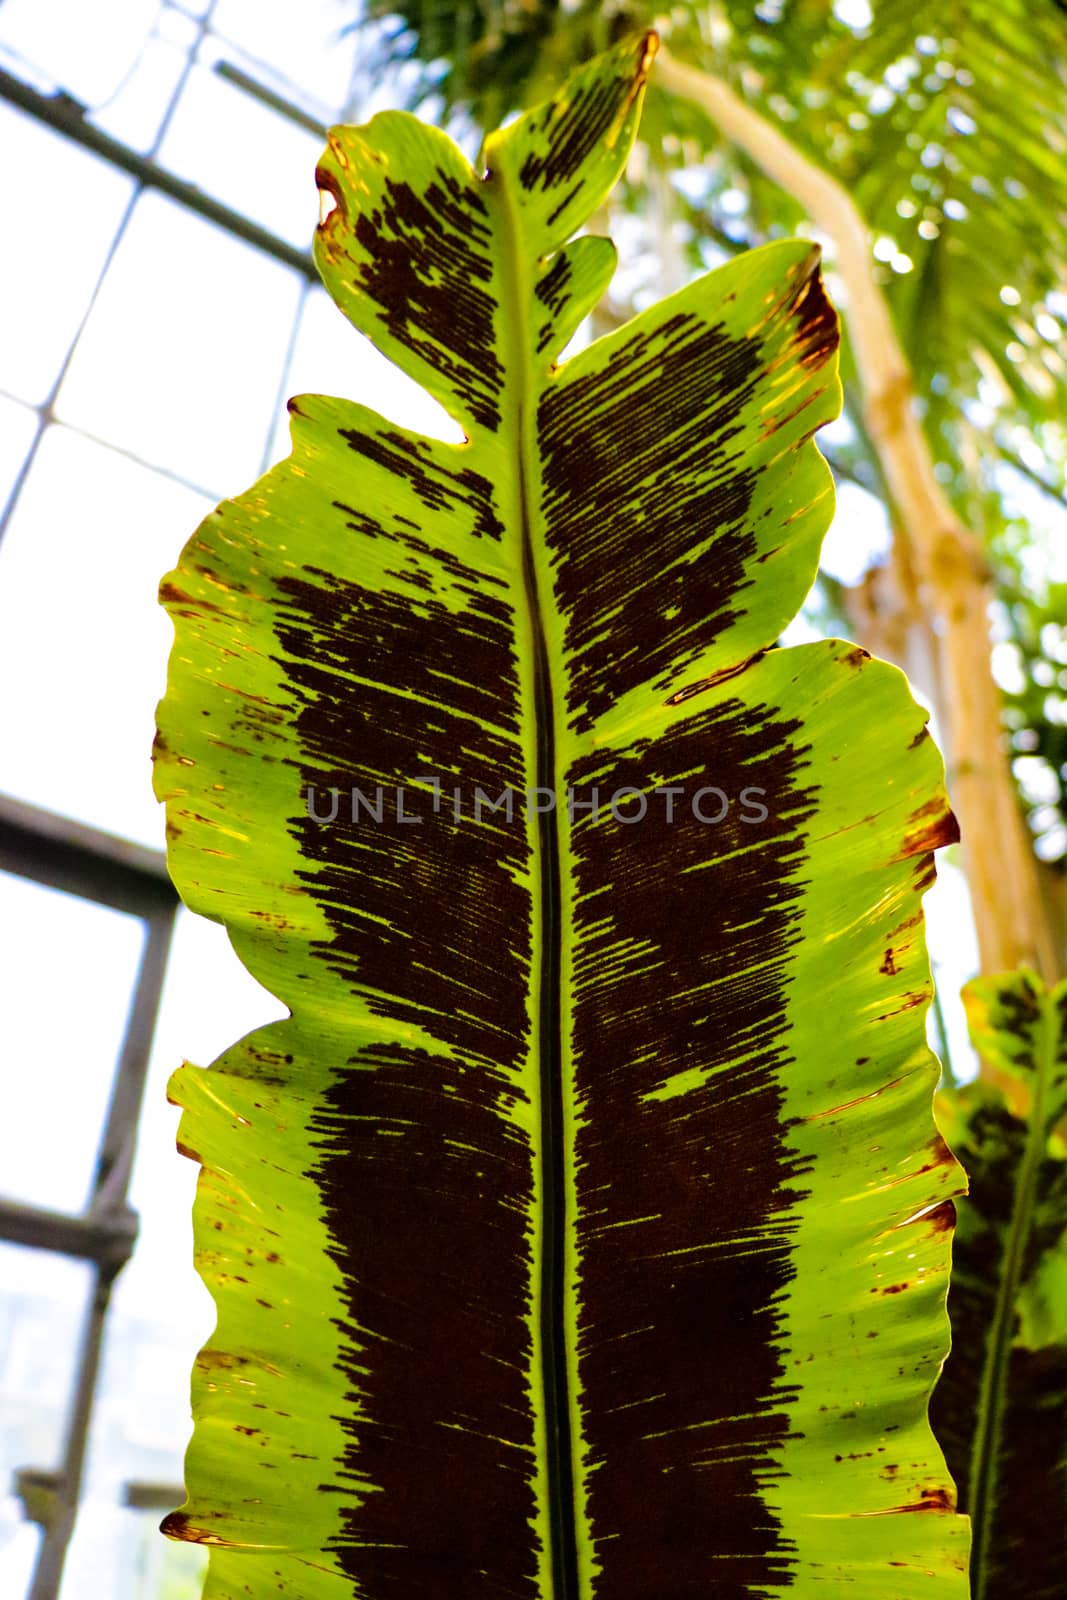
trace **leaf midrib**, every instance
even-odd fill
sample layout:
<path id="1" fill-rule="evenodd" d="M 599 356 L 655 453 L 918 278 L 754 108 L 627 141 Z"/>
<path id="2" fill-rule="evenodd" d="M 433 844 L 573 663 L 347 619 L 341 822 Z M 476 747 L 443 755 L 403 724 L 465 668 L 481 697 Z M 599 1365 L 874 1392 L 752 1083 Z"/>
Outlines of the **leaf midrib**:
<path id="1" fill-rule="evenodd" d="M 1044 1147 L 1045 1104 L 1055 1056 L 1054 1014 L 1045 997 L 1040 998 L 1041 1011 L 1035 1039 L 1035 1086 L 1024 1153 L 1015 1196 L 980 1387 L 970 1465 L 970 1512 L 972 1523 L 971 1568 L 974 1600 L 983 1600 L 989 1579 L 989 1558 L 1009 1364 L 1016 1305 L 1026 1247 L 1031 1227 L 1037 1173 Z"/>
<path id="2" fill-rule="evenodd" d="M 542 1204 L 539 1268 L 541 1370 L 544 1404 L 546 1494 L 552 1600 L 579 1600 L 566 1310 L 566 1201 L 565 1116 L 563 1100 L 561 871 L 558 806 L 538 812 L 533 869 L 535 888 L 533 909 L 535 961 L 530 971 L 537 993 L 534 1042 L 539 1087 L 540 1189 Z M 506 394 L 501 422 L 514 441 L 523 594 L 533 654 L 532 693 L 535 730 L 535 785 L 557 795 L 555 698 L 534 539 L 536 508 L 528 463 L 536 461 L 537 443 L 533 375 L 525 333 L 532 299 L 532 282 L 522 251 L 518 206 L 513 203 L 506 178 L 487 173 L 486 184 L 495 187 L 500 225 L 501 297 Z"/>

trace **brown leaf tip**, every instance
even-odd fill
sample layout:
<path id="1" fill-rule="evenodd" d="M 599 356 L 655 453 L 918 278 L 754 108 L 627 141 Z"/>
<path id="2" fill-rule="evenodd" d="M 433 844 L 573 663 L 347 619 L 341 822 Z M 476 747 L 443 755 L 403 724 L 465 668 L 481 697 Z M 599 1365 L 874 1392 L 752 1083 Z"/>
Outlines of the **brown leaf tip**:
<path id="1" fill-rule="evenodd" d="M 799 361 L 806 368 L 817 368 L 823 365 L 837 352 L 840 342 L 840 334 L 838 317 L 826 293 L 820 266 L 821 251 L 815 248 L 804 266 L 804 274 L 791 309 L 797 320 L 797 327 L 794 339 Z"/>
<path id="2" fill-rule="evenodd" d="M 659 34 L 653 30 L 649 30 L 641 39 L 642 54 L 637 71 L 638 80 L 642 82 L 646 78 L 660 46 Z"/>

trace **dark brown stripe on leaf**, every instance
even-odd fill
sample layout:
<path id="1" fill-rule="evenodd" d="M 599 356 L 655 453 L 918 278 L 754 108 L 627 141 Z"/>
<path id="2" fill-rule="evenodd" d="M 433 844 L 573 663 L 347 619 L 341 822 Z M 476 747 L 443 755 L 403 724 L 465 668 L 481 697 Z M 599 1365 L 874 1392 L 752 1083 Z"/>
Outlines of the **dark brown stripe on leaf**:
<path id="1" fill-rule="evenodd" d="M 535 297 L 548 312 L 550 316 L 540 325 L 536 347 L 537 353 L 541 354 L 551 346 L 556 326 L 570 299 L 570 283 L 573 275 L 571 260 L 566 250 L 561 250 L 553 257 L 550 265 L 535 285 Z"/>
<path id="2" fill-rule="evenodd" d="M 810 813 L 811 798 L 799 785 L 794 723 L 761 718 L 735 701 L 687 717 L 671 734 L 626 756 L 585 759 L 568 780 L 582 789 L 683 785 L 688 796 L 705 781 L 736 798 L 726 820 L 714 827 L 694 820 L 684 796 L 670 825 L 656 796 L 643 823 L 578 820 L 574 1045 L 577 1063 L 580 1302 L 579 1366 L 592 1531 L 604 1600 L 748 1600 L 790 1580 L 789 1547 L 760 1493 L 787 1428 L 788 1387 L 774 1344 L 781 1322 L 773 1303 L 791 1279 L 789 1228 L 777 1215 L 797 1198 L 802 1169 L 790 1154 L 776 1074 L 790 1065 L 783 1044 L 785 957 L 798 936 L 799 887 L 786 878 L 803 865 L 798 823 Z M 748 785 L 766 789 L 771 816 L 757 827 L 741 823 L 736 797 Z M 709 1073 L 707 1084 L 667 1098 L 649 1099 L 676 1075 L 694 1069 Z"/>
<path id="3" fill-rule="evenodd" d="M 536 282 L 534 292 L 536 299 L 548 315 L 537 325 L 536 354 L 556 360 L 584 317 L 607 288 L 617 262 L 615 247 L 609 239 L 598 235 L 581 235 L 560 249 L 552 256 Z"/>
<path id="4" fill-rule="evenodd" d="M 381 1046 L 350 1063 L 312 1128 L 323 1135 L 324 1164 L 320 1172 L 329 1227 L 339 1242 L 333 1256 L 344 1273 L 350 1315 L 338 1323 L 352 1341 L 346 1375 L 361 1398 L 341 1415 L 351 1442 L 341 1479 L 375 1488 L 359 1510 L 345 1514 L 349 1533 L 340 1550 L 345 1570 L 368 1597 L 436 1600 L 541 1599 L 535 1579 L 533 1422 L 525 1380 L 532 1354 L 521 1314 L 527 1309 L 530 1267 L 524 1223 L 532 1200 L 530 1148 L 499 1115 L 500 1078 L 459 1058 Z"/>
<path id="5" fill-rule="evenodd" d="M 759 468 L 750 465 L 752 418 L 746 411 L 767 381 L 769 354 L 761 335 L 736 338 L 699 315 L 682 310 L 657 323 L 655 312 L 614 343 L 606 359 L 579 358 L 546 388 L 539 410 L 540 441 L 545 455 L 547 541 L 555 559 L 557 599 L 566 621 L 565 641 L 571 671 L 567 706 L 573 728 L 585 732 L 622 694 L 650 679 L 666 690 L 682 686 L 688 656 L 714 643 L 745 611 L 759 531 L 750 510 Z M 831 311 L 812 263 L 789 300 L 776 311 L 778 360 L 787 320 L 791 356 L 812 367 L 824 365 L 836 347 Z M 649 548 L 654 543 L 657 582 L 647 583 Z M 813 389 L 805 404 L 810 406 L 821 390 Z"/>
<path id="6" fill-rule="evenodd" d="M 542 155 L 528 155 L 517 173 L 524 189 L 554 190 L 571 182 L 619 116 L 619 96 L 614 83 L 592 83 L 560 112 L 557 102 L 551 100 L 546 108 L 542 131 L 552 130 L 552 142 Z"/>
<path id="7" fill-rule="evenodd" d="M 520 169 L 520 182 L 525 190 L 546 192 L 572 185 L 582 168 L 610 133 L 613 126 L 621 122 L 645 82 L 642 68 L 651 58 L 651 45 L 646 36 L 635 44 L 626 71 L 617 78 L 588 82 L 570 97 L 546 103 L 542 122 L 532 124 L 550 140 L 542 155 L 528 154 Z M 561 201 L 560 211 L 569 199 L 568 195 Z"/>
<path id="8" fill-rule="evenodd" d="M 528 1394 L 530 1257 L 527 1216 L 534 1170 L 529 1142 L 506 1115 L 517 1095 L 506 1069 L 521 1062 L 528 1047 L 526 1001 L 530 956 L 530 899 L 517 881 L 527 859 L 526 829 L 503 818 L 455 821 L 447 795 L 437 816 L 428 792 L 407 795 L 422 824 L 400 825 L 391 812 L 394 787 L 424 772 L 440 775 L 470 793 L 525 783 L 516 737 L 517 693 L 509 608 L 469 579 L 470 607 L 460 614 L 416 595 L 411 601 L 312 573 L 286 582 L 282 648 L 301 659 L 288 670 L 306 705 L 298 719 L 304 786 L 386 789 L 385 820 L 352 823 L 345 807 L 329 826 L 306 821 L 296 829 L 312 888 L 334 929 L 332 942 L 315 952 L 357 988 L 375 991 L 371 1009 L 429 1032 L 440 1049 L 378 1044 L 337 1062 L 334 1084 L 312 1122 L 324 1154 L 316 1175 L 343 1279 L 353 1403 L 341 1409 L 349 1444 L 340 1478 L 363 1503 L 343 1513 L 348 1528 L 339 1555 L 358 1592 L 379 1598 L 534 1597 L 537 1554 L 533 1532 L 534 1423 Z M 426 557 L 463 574 L 462 562 L 425 549 Z M 405 533 L 397 554 L 421 542 Z"/>
<path id="9" fill-rule="evenodd" d="M 687 646 L 710 643 L 736 618 L 745 566 L 756 546 L 747 518 L 754 473 L 737 461 L 727 465 L 736 416 L 760 379 L 757 345 L 731 339 L 692 316 L 676 316 L 652 336 L 635 335 L 617 349 L 605 370 L 548 388 L 540 408 L 549 546 L 558 556 L 557 594 L 566 622 L 565 642 L 573 660 L 568 706 L 575 729 L 585 731 L 619 696 L 656 673 L 672 669 Z M 655 538 L 657 581 L 648 583 L 649 539 Z M 709 539 L 714 545 L 698 565 L 687 559 Z M 611 614 L 610 643 L 602 637 Z"/>
<path id="10" fill-rule="evenodd" d="M 468 1058 L 515 1067 L 526 1049 L 525 987 L 529 957 L 529 899 L 512 879 L 527 855 L 525 830 L 487 812 L 481 825 L 455 818 L 447 788 L 437 815 L 429 791 L 409 787 L 420 774 L 440 776 L 468 801 L 479 784 L 495 794 L 507 784 L 522 792 L 525 781 L 516 731 L 517 691 L 508 609 L 503 601 L 480 595 L 463 616 L 430 601 L 407 600 L 320 575 L 318 584 L 295 578 L 278 582 L 290 609 L 277 634 L 285 651 L 304 655 L 289 668 L 291 680 L 307 697 L 296 724 L 304 755 L 301 788 L 338 789 L 346 800 L 355 784 L 368 796 L 383 787 L 384 821 L 352 820 L 348 804 L 329 825 L 302 819 L 297 831 L 311 884 L 330 917 L 335 939 L 322 953 L 335 971 L 381 996 L 372 1003 L 382 1014 L 428 1028 Z M 422 814 L 421 824 L 404 824 L 396 818 L 397 790 L 406 788 L 406 811 Z"/>
<path id="11" fill-rule="evenodd" d="M 342 428 L 339 435 L 353 452 L 410 484 L 425 509 L 431 513 L 466 507 L 475 513 L 474 534 L 499 540 L 503 530 L 493 502 L 493 487 L 487 479 L 467 465 L 452 471 L 443 464 L 439 444 L 378 425 L 366 429 Z"/>
<path id="12" fill-rule="evenodd" d="M 318 184 L 332 194 L 338 205 L 317 230 L 317 252 L 323 261 L 325 282 L 349 312 L 341 290 L 352 287 L 375 304 L 390 335 L 444 377 L 473 420 L 491 431 L 500 421 L 498 401 L 504 374 L 496 353 L 489 215 L 472 171 L 464 182 L 453 172 L 439 169 L 418 193 L 411 183 L 383 175 L 381 158 L 365 144 L 357 130 L 336 130 L 317 174 Z M 352 272 L 347 282 L 335 285 L 334 275 Z M 370 187 L 367 193 L 358 180 L 365 176 Z M 365 318 L 353 316 L 372 335 Z M 458 151 L 449 151 L 458 166 Z"/>

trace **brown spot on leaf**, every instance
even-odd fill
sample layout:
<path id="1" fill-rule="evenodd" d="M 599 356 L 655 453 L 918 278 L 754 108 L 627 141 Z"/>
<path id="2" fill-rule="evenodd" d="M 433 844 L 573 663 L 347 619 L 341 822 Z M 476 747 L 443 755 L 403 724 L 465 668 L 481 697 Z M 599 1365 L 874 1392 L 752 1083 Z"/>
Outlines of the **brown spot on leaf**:
<path id="1" fill-rule="evenodd" d="M 929 990 L 908 993 L 902 997 L 899 1004 L 892 1010 L 879 1016 L 877 1020 L 884 1021 L 919 1006 L 927 1004 L 930 998 Z"/>
<path id="2" fill-rule="evenodd" d="M 164 1518 L 160 1525 L 160 1531 L 166 1536 L 174 1540 L 209 1545 L 224 1546 L 232 1543 L 216 1533 L 192 1523 L 187 1513 L 176 1511 Z"/>
<path id="3" fill-rule="evenodd" d="M 952 1512 L 955 1508 L 954 1498 L 946 1488 L 938 1487 L 929 1487 L 921 1490 L 919 1501 L 891 1507 L 878 1511 L 853 1513 L 861 1517 L 877 1517 L 909 1513 L 928 1512 Z"/>
<path id="4" fill-rule="evenodd" d="M 201 1371 L 224 1370 L 235 1370 L 248 1367 L 254 1367 L 276 1377 L 282 1377 L 280 1369 L 270 1363 L 263 1361 L 254 1362 L 248 1357 L 208 1347 L 200 1351 L 196 1359 L 196 1365 Z"/>
<path id="5" fill-rule="evenodd" d="M 206 613 L 226 615 L 224 608 L 187 593 L 168 580 L 164 580 L 159 589 L 159 599 L 162 604 L 182 607 L 177 614 L 187 617 L 194 617 Z"/>
<path id="6" fill-rule="evenodd" d="M 933 1233 L 944 1233 L 951 1232 L 956 1227 L 957 1219 L 956 1208 L 953 1199 L 945 1199 L 923 1215 Z"/>
<path id="7" fill-rule="evenodd" d="M 910 815 L 903 845 L 898 859 L 929 852 L 941 847 L 958 842 L 960 837 L 958 823 L 943 796 L 935 796 Z"/>
<path id="8" fill-rule="evenodd" d="M 936 1164 L 949 1165 L 954 1165 L 956 1161 L 954 1154 L 940 1133 L 936 1133 L 931 1143 L 931 1147 Z"/>
<path id="9" fill-rule="evenodd" d="M 900 1077 L 885 1084 L 872 1091 L 818 1113 L 811 1114 L 803 1120 L 813 1121 L 832 1116 L 855 1107 L 880 1096 L 885 1092 L 903 1082 L 909 1074 L 905 1074 Z"/>
<path id="10" fill-rule="evenodd" d="M 251 917 L 268 925 L 279 931 L 290 931 L 296 925 L 282 913 L 253 909 L 250 913 Z"/>
<path id="11" fill-rule="evenodd" d="M 949 1512 L 955 1510 L 955 1498 L 949 1489 L 942 1487 L 928 1487 L 921 1490 L 921 1497 L 919 1501 L 908 1505 L 899 1509 L 909 1512 L 924 1512 L 928 1511 Z"/>
<path id="12" fill-rule="evenodd" d="M 797 406 L 793 410 L 781 415 L 772 415 L 764 422 L 761 432 L 761 437 L 765 439 L 770 437 L 788 423 L 801 414 L 804 409 L 819 397 L 815 395 L 809 395 Z M 808 508 L 801 508 L 800 515 Z"/>
<path id="13" fill-rule="evenodd" d="M 665 704 L 673 706 L 683 703 L 695 695 L 742 673 L 761 659 L 767 652 L 761 649 L 744 660 L 685 686 L 667 698 Z"/>

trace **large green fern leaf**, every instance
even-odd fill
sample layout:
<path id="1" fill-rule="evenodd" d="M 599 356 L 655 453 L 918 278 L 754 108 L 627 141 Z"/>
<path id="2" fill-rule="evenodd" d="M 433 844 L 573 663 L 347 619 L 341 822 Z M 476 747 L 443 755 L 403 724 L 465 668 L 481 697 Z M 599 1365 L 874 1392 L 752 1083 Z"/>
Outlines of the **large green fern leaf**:
<path id="1" fill-rule="evenodd" d="M 619 176 L 633 135 L 650 47 L 641 40 L 596 61 L 549 102 L 490 138 L 476 173 L 443 134 L 399 113 L 333 134 L 319 174 L 326 214 L 315 248 L 326 284 L 349 317 L 444 405 L 468 436 L 458 446 L 414 435 L 353 402 L 306 395 L 293 403 L 293 454 L 201 526 L 163 590 L 177 630 L 156 761 L 175 877 L 189 906 L 224 922 L 246 967 L 291 1009 L 204 1070 L 177 1074 L 183 1142 L 204 1165 L 196 1216 L 199 1267 L 219 1306 L 218 1329 L 197 1363 L 188 1503 L 167 1530 L 212 1545 L 209 1596 L 652 1600 L 838 1594 L 864 1600 L 964 1594 L 965 1535 L 925 1403 L 945 1347 L 946 1218 L 960 1178 L 930 1119 L 936 1067 L 922 1040 L 929 981 L 919 905 L 935 846 L 952 836 L 937 757 L 900 674 L 843 643 L 772 649 L 811 584 L 832 501 L 829 474 L 810 437 L 837 409 L 836 328 L 809 245 L 789 241 L 750 254 L 560 365 L 561 349 L 609 279 L 615 256 L 607 240 L 574 236 Z"/>

